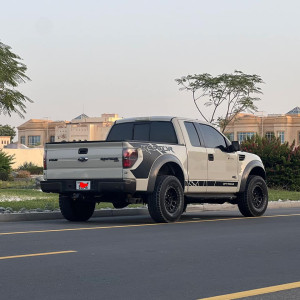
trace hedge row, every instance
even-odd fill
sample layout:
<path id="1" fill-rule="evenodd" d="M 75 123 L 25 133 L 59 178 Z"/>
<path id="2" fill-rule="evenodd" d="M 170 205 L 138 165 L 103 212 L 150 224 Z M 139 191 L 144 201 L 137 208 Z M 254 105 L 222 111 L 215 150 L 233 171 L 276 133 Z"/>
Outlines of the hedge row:
<path id="1" fill-rule="evenodd" d="M 289 190 L 300 191 L 300 146 L 295 147 L 295 143 L 290 145 L 287 143 L 281 144 L 280 139 L 276 138 L 269 139 L 258 136 L 255 136 L 250 139 L 248 139 L 241 144 L 241 150 L 256 154 L 260 156 L 265 166 L 267 175 L 267 183 L 269 187 L 277 187 Z"/>
<path id="2" fill-rule="evenodd" d="M 19 170 L 23 171 L 27 171 L 32 175 L 39 175 L 43 174 L 43 167 L 40 167 L 36 165 L 31 162 L 25 162 L 24 164 L 19 167 Z"/>

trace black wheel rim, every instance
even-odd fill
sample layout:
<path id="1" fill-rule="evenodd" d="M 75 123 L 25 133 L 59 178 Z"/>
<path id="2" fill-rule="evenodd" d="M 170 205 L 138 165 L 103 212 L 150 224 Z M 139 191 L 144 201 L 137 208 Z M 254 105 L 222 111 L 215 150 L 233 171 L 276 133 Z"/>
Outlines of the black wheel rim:
<path id="1" fill-rule="evenodd" d="M 165 195 L 165 207 L 168 212 L 172 214 L 176 212 L 180 204 L 180 197 L 177 191 L 174 187 L 169 187 L 166 192 Z"/>
<path id="2" fill-rule="evenodd" d="M 262 189 L 260 188 L 262 187 L 256 186 L 253 191 L 252 196 L 253 194 L 253 198 L 252 202 L 254 206 L 256 209 L 260 209 L 263 205 L 264 201 L 264 194 Z"/>

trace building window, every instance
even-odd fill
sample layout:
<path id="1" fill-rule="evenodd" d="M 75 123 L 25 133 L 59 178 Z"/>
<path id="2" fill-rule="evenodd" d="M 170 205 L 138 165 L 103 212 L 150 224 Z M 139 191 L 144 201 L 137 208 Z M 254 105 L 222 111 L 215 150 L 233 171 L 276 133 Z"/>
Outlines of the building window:
<path id="1" fill-rule="evenodd" d="M 20 142 L 21 144 L 25 144 L 25 136 L 21 136 L 20 138 Z"/>
<path id="2" fill-rule="evenodd" d="M 283 144 L 285 142 L 284 131 L 279 131 L 278 134 L 278 136 L 280 140 L 281 144 Z"/>
<path id="3" fill-rule="evenodd" d="M 51 144 L 53 142 L 55 142 L 55 136 L 50 136 L 50 140 Z"/>
<path id="4" fill-rule="evenodd" d="M 246 140 L 248 139 L 246 138 L 252 138 L 255 134 L 255 132 L 239 132 L 238 135 L 238 140 L 240 143 Z"/>
<path id="5" fill-rule="evenodd" d="M 40 145 L 41 139 L 41 137 L 39 136 L 28 136 L 28 146 L 33 146 Z"/>
<path id="6" fill-rule="evenodd" d="M 275 137 L 274 132 L 266 132 L 265 137 L 269 140 L 271 140 Z"/>
<path id="7" fill-rule="evenodd" d="M 232 131 L 231 133 L 227 133 L 225 134 L 227 138 L 231 141 L 234 141 L 234 134 Z"/>

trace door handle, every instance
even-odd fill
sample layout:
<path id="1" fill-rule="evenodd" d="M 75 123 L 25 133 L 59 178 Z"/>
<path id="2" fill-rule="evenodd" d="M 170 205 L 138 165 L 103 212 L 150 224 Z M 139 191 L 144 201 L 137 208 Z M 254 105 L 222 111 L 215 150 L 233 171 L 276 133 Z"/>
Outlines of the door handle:
<path id="1" fill-rule="evenodd" d="M 88 160 L 88 158 L 86 157 L 80 157 L 79 156 L 78 161 L 83 162 L 89 161 Z"/>
<path id="2" fill-rule="evenodd" d="M 214 161 L 214 155 L 212 154 L 208 154 L 208 160 L 210 161 Z"/>
<path id="3" fill-rule="evenodd" d="M 78 154 L 87 154 L 88 152 L 88 148 L 79 148 L 78 150 Z"/>

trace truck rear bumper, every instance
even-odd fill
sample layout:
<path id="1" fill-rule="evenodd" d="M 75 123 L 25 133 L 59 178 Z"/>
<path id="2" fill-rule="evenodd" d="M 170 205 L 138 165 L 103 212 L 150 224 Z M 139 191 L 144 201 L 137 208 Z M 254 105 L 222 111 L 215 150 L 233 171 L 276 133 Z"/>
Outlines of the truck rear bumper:
<path id="1" fill-rule="evenodd" d="M 116 193 L 128 193 L 133 194 L 136 190 L 136 180 L 105 180 L 91 179 L 91 190 L 76 190 L 76 180 L 71 180 L 53 180 L 41 181 L 41 188 L 43 192 L 52 193 L 93 193 L 97 194 L 98 193 L 103 193 L 107 192 Z M 84 178 L 83 181 L 87 181 Z"/>

